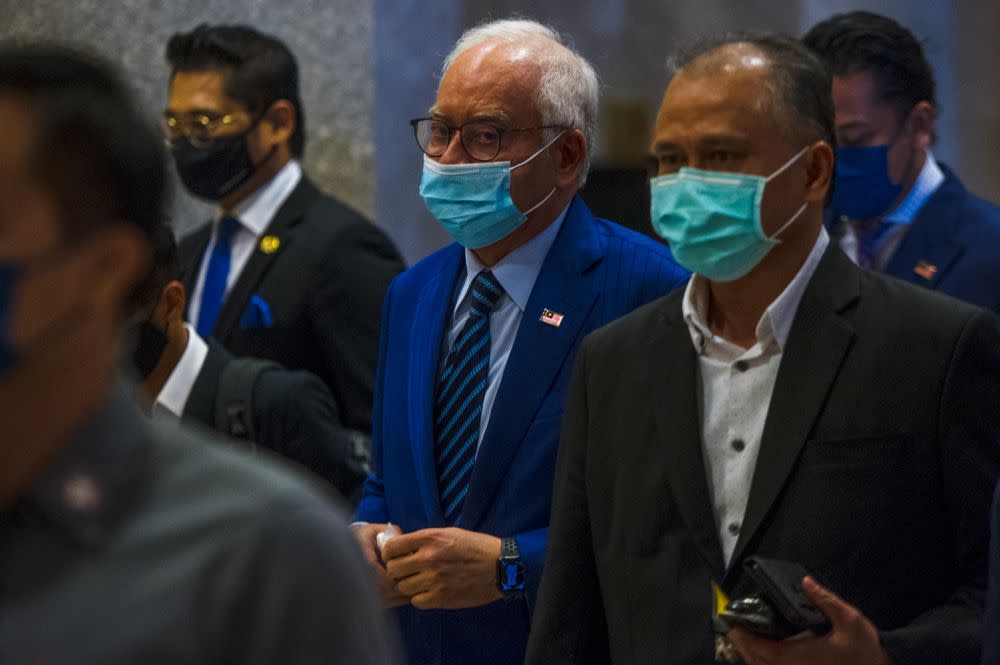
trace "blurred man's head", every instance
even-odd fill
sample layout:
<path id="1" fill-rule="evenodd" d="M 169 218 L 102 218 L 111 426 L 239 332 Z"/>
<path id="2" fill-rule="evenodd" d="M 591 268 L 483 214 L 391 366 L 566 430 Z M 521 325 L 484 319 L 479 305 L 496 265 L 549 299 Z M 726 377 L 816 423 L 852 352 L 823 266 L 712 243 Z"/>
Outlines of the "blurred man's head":
<path id="1" fill-rule="evenodd" d="M 800 266 L 816 239 L 832 174 L 833 116 L 828 72 L 816 56 L 790 37 L 766 36 L 735 36 L 703 45 L 672 60 L 673 76 L 665 92 L 655 124 L 652 149 L 660 177 L 653 183 L 654 227 L 670 241 L 676 258 L 690 270 L 718 281 L 732 281 L 776 261 Z M 727 174 L 759 176 L 769 180 L 726 178 Z M 727 204 L 735 195 L 747 204 L 736 209 Z M 764 191 L 758 205 L 754 194 L 760 185 Z"/>
<path id="2" fill-rule="evenodd" d="M 294 56 L 283 42 L 246 26 L 232 25 L 201 25 L 190 32 L 173 34 L 166 47 L 166 58 L 171 69 L 169 97 L 164 116 L 164 126 L 180 178 L 192 194 L 208 200 L 217 201 L 225 208 L 230 208 L 263 185 L 291 159 L 301 157 L 305 147 L 305 126 L 299 91 L 299 70 Z"/>
<path id="3" fill-rule="evenodd" d="M 20 446 L 0 446 L 0 508 L 16 483 L 30 475 L 39 462 L 33 441 L 55 442 L 106 398 L 118 366 L 118 340 L 125 320 L 128 297 L 148 271 L 150 229 L 162 223 L 166 182 L 161 139 L 139 111 L 127 89 L 105 63 L 58 47 L 6 47 L 0 47 L 0 228 L 0 404 L 0 429 L 8 441 L 22 441 Z"/>
<path id="4" fill-rule="evenodd" d="M 835 190 L 837 211 L 851 217 L 862 218 L 880 217 L 894 208 L 912 187 L 923 165 L 926 148 L 933 143 L 936 105 L 934 76 L 920 43 L 906 28 L 889 18 L 868 12 L 858 11 L 837 15 L 816 25 L 803 38 L 803 43 L 821 56 L 833 73 L 832 86 L 841 169 Z"/>
<path id="5" fill-rule="evenodd" d="M 586 60 L 566 46 L 556 32 L 537 22 L 523 20 L 493 22 L 467 31 L 445 60 L 442 78 L 430 117 L 413 121 L 419 145 L 427 157 L 422 191 L 432 213 L 460 243 L 479 252 L 486 263 L 494 262 L 547 227 L 569 203 L 586 178 L 597 119 L 598 84 L 595 72 Z M 467 191 L 454 168 L 478 172 L 489 163 L 506 163 L 514 167 L 509 173 L 509 187 L 494 193 L 506 203 L 504 210 L 484 210 L 482 205 L 464 205 L 474 199 L 482 200 L 481 192 Z"/>

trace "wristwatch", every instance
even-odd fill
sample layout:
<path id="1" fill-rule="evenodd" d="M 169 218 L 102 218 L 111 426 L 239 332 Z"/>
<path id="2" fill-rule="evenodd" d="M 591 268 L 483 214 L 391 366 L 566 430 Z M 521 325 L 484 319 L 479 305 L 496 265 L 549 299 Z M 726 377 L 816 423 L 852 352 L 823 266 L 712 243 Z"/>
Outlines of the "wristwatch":
<path id="1" fill-rule="evenodd" d="M 525 588 L 525 571 L 516 542 L 514 538 L 507 537 L 501 539 L 501 553 L 497 562 L 497 588 L 503 595 L 504 600 L 511 600 L 523 598 Z"/>

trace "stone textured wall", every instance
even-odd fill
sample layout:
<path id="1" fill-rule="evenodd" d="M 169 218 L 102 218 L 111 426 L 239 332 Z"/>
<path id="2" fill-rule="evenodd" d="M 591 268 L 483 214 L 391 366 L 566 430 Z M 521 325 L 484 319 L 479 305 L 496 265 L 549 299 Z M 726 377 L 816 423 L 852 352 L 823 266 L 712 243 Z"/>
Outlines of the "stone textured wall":
<path id="1" fill-rule="evenodd" d="M 200 23 L 243 22 L 284 39 L 299 60 L 307 131 L 306 169 L 324 189 L 372 217 L 375 208 L 374 145 L 373 0 L 97 0 L 0 0 L 0 39 L 44 39 L 74 42 L 109 57 L 122 68 L 155 119 L 165 104 L 168 70 L 162 55 L 167 38 L 176 31 L 191 29 Z M 175 227 L 183 233 L 207 218 L 208 207 L 189 198 L 178 185 L 174 215 Z"/>

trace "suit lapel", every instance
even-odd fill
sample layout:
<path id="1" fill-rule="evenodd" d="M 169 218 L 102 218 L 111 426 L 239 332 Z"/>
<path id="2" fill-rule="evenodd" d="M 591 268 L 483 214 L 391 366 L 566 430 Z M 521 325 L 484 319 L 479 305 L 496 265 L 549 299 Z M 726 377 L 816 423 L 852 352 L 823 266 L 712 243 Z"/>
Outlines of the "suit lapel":
<path id="1" fill-rule="evenodd" d="M 294 228 L 302 219 L 321 193 L 304 176 L 277 213 L 262 237 L 274 237 L 278 240 L 276 249 L 272 244 L 265 252 L 260 242 L 255 248 L 250 258 L 226 298 L 220 311 L 213 334 L 217 339 L 226 340 L 237 327 L 249 300 L 273 261 L 293 242 Z"/>
<path id="2" fill-rule="evenodd" d="M 575 199 L 537 277 L 519 326 L 492 409 L 490 420 L 481 443 L 461 517 L 461 524 L 468 529 L 474 527 L 485 513 L 542 402 L 549 393 L 562 367 L 573 349 L 598 294 L 595 272 L 587 270 L 603 257 L 604 247 L 596 231 L 592 217 L 582 201 Z M 542 323 L 540 317 L 546 308 L 564 316 L 559 326 Z"/>
<path id="3" fill-rule="evenodd" d="M 408 413 L 410 425 L 410 439 L 417 480 L 424 503 L 429 525 L 434 526 L 445 524 L 440 501 L 435 456 L 433 417 L 441 349 L 445 333 L 445 323 L 451 319 L 452 300 L 457 280 L 464 278 L 464 252 L 460 246 L 452 245 L 446 252 L 440 270 L 422 291 L 414 311 L 410 340 L 410 354 L 411 362 L 408 391 Z"/>
<path id="4" fill-rule="evenodd" d="M 687 325 L 682 318 L 680 300 L 671 299 L 663 313 L 662 324 L 652 335 L 646 378 L 642 385 L 649 386 L 659 437 L 645 444 L 648 448 L 646 459 L 652 461 L 667 456 L 664 464 L 670 489 L 680 514 L 698 548 L 709 565 L 716 580 L 721 580 L 724 570 L 721 546 L 715 526 L 715 520 L 706 480 L 706 469 L 702 449 L 700 410 L 698 404 L 698 375 L 697 358 Z"/>
<path id="5" fill-rule="evenodd" d="M 200 267 L 212 235 L 212 223 L 210 222 L 181 241 L 182 258 L 185 262 L 182 281 L 189 298 L 194 291 L 198 277 Z M 185 306 L 189 309 L 185 314 L 185 320 L 190 320 L 190 298 Z"/>
<path id="6" fill-rule="evenodd" d="M 959 238 L 958 228 L 961 221 L 959 213 L 964 207 L 966 192 L 955 176 L 946 167 L 940 166 L 945 174 L 945 180 L 917 214 L 898 249 L 886 269 L 886 273 L 925 287 L 935 288 L 958 261 L 966 248 Z"/>
<path id="7" fill-rule="evenodd" d="M 853 327 L 839 314 L 857 299 L 859 294 L 858 271 L 838 247 L 830 246 L 824 255 L 799 305 L 780 364 L 765 424 L 741 532 L 731 562 L 730 571 L 739 570 L 737 564 L 783 488 L 823 406 L 854 338 Z"/>

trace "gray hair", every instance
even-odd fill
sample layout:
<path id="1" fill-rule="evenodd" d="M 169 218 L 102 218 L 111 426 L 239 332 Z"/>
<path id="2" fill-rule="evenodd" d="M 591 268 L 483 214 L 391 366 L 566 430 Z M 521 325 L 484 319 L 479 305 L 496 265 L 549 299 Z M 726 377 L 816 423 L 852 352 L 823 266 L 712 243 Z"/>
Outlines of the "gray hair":
<path id="1" fill-rule="evenodd" d="M 581 185 L 585 182 L 590 166 L 590 160 L 596 141 L 599 94 L 599 84 L 597 74 L 589 62 L 569 46 L 556 30 L 533 20 L 517 19 L 488 22 L 468 30 L 463 34 L 444 61 L 442 71 L 443 76 L 459 56 L 474 47 L 489 41 L 499 41 L 511 44 L 539 38 L 553 42 L 558 47 L 547 50 L 537 61 L 542 71 L 535 103 L 543 125 L 578 129 L 583 133 L 587 144 L 587 152 L 579 180 Z M 560 130 L 546 130 L 544 141 L 553 140 Z"/>

